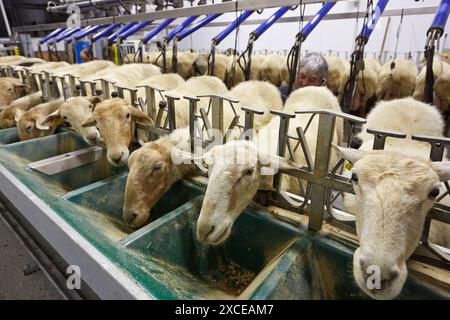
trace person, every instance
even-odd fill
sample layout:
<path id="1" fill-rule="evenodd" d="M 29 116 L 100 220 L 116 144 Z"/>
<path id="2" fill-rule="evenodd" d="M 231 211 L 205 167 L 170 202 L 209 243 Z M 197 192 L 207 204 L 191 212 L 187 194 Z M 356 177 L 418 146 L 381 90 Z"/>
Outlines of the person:
<path id="1" fill-rule="evenodd" d="M 93 59 L 92 53 L 90 49 L 83 45 L 82 50 L 80 52 L 80 56 L 84 63 L 85 62 L 92 61 Z"/>
<path id="2" fill-rule="evenodd" d="M 317 53 L 311 53 L 306 55 L 303 59 L 301 59 L 299 67 L 297 71 L 297 78 L 292 90 L 299 88 L 310 86 L 325 86 L 328 73 L 328 65 L 326 60 L 321 54 Z M 280 89 L 284 103 L 289 94 L 289 86 L 288 85 L 280 87 Z"/>

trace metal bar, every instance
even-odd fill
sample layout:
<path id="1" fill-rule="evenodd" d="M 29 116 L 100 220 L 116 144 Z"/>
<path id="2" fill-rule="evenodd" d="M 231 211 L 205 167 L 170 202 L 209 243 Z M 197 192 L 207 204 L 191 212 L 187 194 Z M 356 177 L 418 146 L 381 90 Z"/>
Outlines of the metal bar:
<path id="1" fill-rule="evenodd" d="M 98 24 L 100 25 L 91 26 L 87 29 L 82 32 L 78 33 L 73 37 L 77 40 L 78 40 L 89 35 L 95 32 L 104 26 L 104 24 Z"/>
<path id="2" fill-rule="evenodd" d="M 7 16 L 6 13 L 4 6 L 3 0 L 0 0 L 0 8 L 2 12 L 3 19 L 7 32 L 7 33 L 10 38 L 12 34 L 10 24 Z"/>
<path id="3" fill-rule="evenodd" d="M 319 122 L 317 140 L 321 142 L 317 145 L 314 166 L 314 175 L 319 178 L 325 179 L 328 177 L 329 161 L 331 153 L 331 146 L 335 123 L 336 118 L 332 115 L 328 114 L 319 114 Z M 315 231 L 320 231 L 323 222 L 324 208 L 327 192 L 327 188 L 323 185 L 315 183 L 312 183 L 311 190 L 311 204 L 309 208 L 309 216 L 308 229 Z"/>
<path id="4" fill-rule="evenodd" d="M 93 43 L 104 37 L 108 36 L 113 30 L 120 26 L 120 23 L 113 23 L 101 31 L 96 34 L 92 37 L 92 41 Z"/>
<path id="5" fill-rule="evenodd" d="M 390 0 L 379 0 L 376 6 L 376 8 L 374 8 L 373 14 L 368 18 L 367 23 L 368 24 L 364 25 L 360 34 L 359 37 L 362 37 L 368 40 L 370 37 L 377 23 L 383 14 L 384 11 L 389 1 Z"/>
<path id="6" fill-rule="evenodd" d="M 171 11 L 180 10 L 189 10 L 193 12 L 192 8 L 171 9 L 170 12 L 153 12 L 134 15 L 124 16 L 112 18 L 108 18 L 86 19 L 81 22 L 82 26 L 89 25 L 96 25 L 102 23 L 107 24 L 111 24 L 117 21 L 124 23 L 137 19 L 144 20 L 163 20 L 171 16 L 173 20 L 178 17 L 183 17 L 190 14 L 180 15 L 174 15 Z M 13 27 L 13 32 L 23 33 L 35 31 L 52 30 L 67 27 L 65 22 L 63 23 L 57 23 L 23 26 Z M 426 6 L 422 7 L 404 9 L 404 16 L 415 15 L 425 15 L 434 14 L 438 8 L 438 6 Z M 329 14 L 322 20 L 339 20 L 361 18 L 365 16 L 364 12 L 348 12 L 344 13 Z M 401 16 L 402 9 L 391 9 L 384 12 L 382 17 L 395 16 Z M 280 18 L 276 23 L 298 23 L 298 17 L 290 17 Z M 265 19 L 258 19 L 256 20 L 248 20 L 241 23 L 241 25 L 259 25 L 265 21 Z M 230 25 L 231 21 L 227 22 L 213 22 L 204 27 L 225 27 Z M 206 12 L 202 14 L 235 12 L 235 8 L 225 11 L 221 10 Z M 313 15 L 304 16 L 305 21 L 313 19 Z M 290 1 L 292 5 L 298 4 L 298 0 L 296 1 Z M 266 8 L 259 5 L 257 9 Z M 323 1 L 316 1 L 311 3 L 320 3 Z M 244 9 L 240 8 L 239 10 L 252 10 L 250 9 Z M 278 5 L 274 5 L 271 7 L 278 7 Z M 339 0 L 342 1 L 350 1 L 348 0 Z M 303 0 L 305 4 L 307 1 Z"/>

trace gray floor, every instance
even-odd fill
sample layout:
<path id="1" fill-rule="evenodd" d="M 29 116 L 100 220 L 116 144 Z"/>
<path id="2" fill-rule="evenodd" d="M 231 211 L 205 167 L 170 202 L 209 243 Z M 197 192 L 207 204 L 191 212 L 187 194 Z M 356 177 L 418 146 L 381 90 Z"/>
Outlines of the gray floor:
<path id="1" fill-rule="evenodd" d="M 52 300 L 61 300 L 63 297 L 43 271 L 39 267 L 35 260 L 20 240 L 16 236 L 0 216 L 0 299 Z"/>

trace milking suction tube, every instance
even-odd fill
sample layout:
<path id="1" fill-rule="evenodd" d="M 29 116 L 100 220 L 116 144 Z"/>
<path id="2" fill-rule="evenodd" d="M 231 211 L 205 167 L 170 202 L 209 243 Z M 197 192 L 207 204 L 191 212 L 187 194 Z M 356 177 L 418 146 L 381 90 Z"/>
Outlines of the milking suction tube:
<path id="1" fill-rule="evenodd" d="M 176 73 L 178 72 L 177 47 L 178 41 L 180 41 L 214 20 L 223 14 L 212 14 L 207 16 L 191 26 L 181 31 L 175 36 L 174 41 L 173 47 L 172 64 L 173 72 Z"/>
<path id="2" fill-rule="evenodd" d="M 286 6 L 280 8 L 270 17 L 265 21 L 256 29 L 250 34 L 248 45 L 246 50 L 241 55 L 239 58 L 239 64 L 244 72 L 245 78 L 246 81 L 250 80 L 251 64 L 251 58 L 253 47 L 253 43 L 268 29 L 279 19 L 292 7 Z M 242 58 L 244 61 L 244 67 L 240 62 Z M 247 53 L 247 59 L 245 56 Z"/>
<path id="3" fill-rule="evenodd" d="M 344 89 L 341 103 L 344 112 L 349 114 L 355 91 L 358 73 L 362 70 L 364 70 L 364 48 L 368 41 L 375 27 L 386 7 L 389 1 L 390 0 L 379 0 L 372 13 L 367 19 L 364 24 L 361 32 L 357 37 L 355 41 L 355 50 L 351 56 L 351 66 L 350 75 Z"/>
<path id="4" fill-rule="evenodd" d="M 116 42 L 117 42 L 118 54 L 119 63 L 122 64 L 123 62 L 124 57 L 121 49 L 121 42 L 144 28 L 152 23 L 152 20 L 148 20 L 146 21 L 140 22 L 136 24 L 118 36 Z"/>
<path id="5" fill-rule="evenodd" d="M 211 50 L 208 60 L 208 72 L 209 76 L 214 74 L 215 54 L 215 47 L 218 45 L 232 32 L 243 22 L 255 12 L 254 10 L 249 10 L 245 11 L 234 21 L 224 30 L 212 39 Z"/>
<path id="6" fill-rule="evenodd" d="M 174 39 L 176 35 L 185 29 L 194 21 L 199 17 L 197 16 L 190 16 L 179 25 L 166 36 L 163 41 L 162 48 L 163 68 L 163 72 L 166 73 L 167 71 L 167 65 L 166 52 L 167 44 Z"/>
<path id="7" fill-rule="evenodd" d="M 110 25 L 96 34 L 92 37 L 92 43 L 94 43 L 100 39 L 107 36 L 117 28 L 122 25 L 119 23 L 115 23 Z"/>
<path id="8" fill-rule="evenodd" d="M 289 87 L 288 92 L 291 93 L 296 77 L 299 59 L 300 48 L 302 43 L 304 42 L 309 35 L 317 26 L 320 22 L 336 3 L 334 2 L 329 2 L 324 4 L 320 10 L 316 14 L 297 34 L 295 43 L 292 49 L 288 58 L 288 63 L 289 79 Z M 292 59 L 292 63 L 289 62 L 290 59 Z"/>
<path id="9" fill-rule="evenodd" d="M 425 82 L 424 95 L 423 100 L 427 103 L 433 103 L 434 87 L 434 81 L 435 83 L 433 68 L 434 52 L 435 54 L 436 45 L 439 45 L 439 40 L 443 35 L 445 26 L 447 22 L 450 12 L 450 0 L 442 0 L 437 11 L 434 19 L 431 26 L 427 32 L 427 40 L 425 48 L 425 52 L 426 64 L 427 65 Z"/>
<path id="10" fill-rule="evenodd" d="M 67 29 L 64 28 L 58 28 L 50 33 L 39 40 L 38 45 L 38 50 L 40 54 L 40 57 L 43 58 L 42 47 L 42 45 L 46 43 L 50 40 L 59 35 Z M 49 50 L 50 52 L 50 49 Z"/>

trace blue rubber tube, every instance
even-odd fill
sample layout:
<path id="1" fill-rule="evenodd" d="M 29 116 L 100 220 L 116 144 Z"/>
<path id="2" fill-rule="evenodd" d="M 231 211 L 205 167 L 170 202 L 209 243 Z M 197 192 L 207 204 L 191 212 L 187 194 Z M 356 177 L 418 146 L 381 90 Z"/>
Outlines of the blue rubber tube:
<path id="1" fill-rule="evenodd" d="M 79 29 L 81 28 L 72 28 L 72 29 L 65 33 L 60 35 L 55 38 L 55 42 L 60 42 L 60 41 L 70 37 L 72 35 L 81 30 Z"/>
<path id="2" fill-rule="evenodd" d="M 207 16 L 190 27 L 185 29 L 176 35 L 177 39 L 179 41 L 190 35 L 194 32 L 221 16 L 223 14 L 212 14 Z"/>
<path id="3" fill-rule="evenodd" d="M 212 41 L 217 45 L 224 39 L 232 32 L 243 22 L 255 12 L 254 10 L 247 10 L 249 11 L 245 11 L 234 21 L 224 30 L 221 32 L 215 37 L 214 37 Z"/>
<path id="4" fill-rule="evenodd" d="M 138 23 L 135 21 L 131 21 L 125 25 L 120 29 L 116 32 L 112 33 L 107 39 L 108 40 L 108 44 L 112 44 L 117 38 L 117 37 L 121 35 L 131 28 Z"/>
<path id="5" fill-rule="evenodd" d="M 146 43 L 152 39 L 169 25 L 175 20 L 175 18 L 172 18 L 164 20 L 161 24 L 160 24 L 151 30 L 142 40 L 143 43 Z"/>
<path id="6" fill-rule="evenodd" d="M 132 27 L 128 30 L 122 34 L 120 36 L 121 39 L 126 39 L 130 36 L 134 34 L 142 29 L 152 23 L 151 19 L 150 21 L 144 21 L 137 24 Z"/>
<path id="7" fill-rule="evenodd" d="M 165 39 L 167 43 L 171 41 L 177 34 L 186 28 L 194 21 L 199 17 L 197 16 L 190 16 L 179 25 L 167 35 L 164 39 Z"/>
<path id="8" fill-rule="evenodd" d="M 91 26 L 87 26 L 83 28 L 78 31 L 74 34 L 71 35 L 67 40 L 68 43 L 72 42 L 72 39 L 77 37 L 77 35 L 81 34 L 87 31 L 91 28 Z"/>
<path id="9" fill-rule="evenodd" d="M 104 27 L 104 24 L 98 24 L 100 25 L 91 26 L 88 30 L 81 32 L 80 32 L 75 35 L 75 39 L 78 40 L 91 34 L 97 31 L 103 27 Z"/>
<path id="10" fill-rule="evenodd" d="M 254 31 L 251 34 L 254 38 L 255 41 L 257 39 L 269 28 L 280 18 L 292 7 L 288 6 L 284 6 L 286 7 L 282 7 L 279 9 L 270 17 L 264 22 Z"/>
<path id="11" fill-rule="evenodd" d="M 383 13 L 389 1 L 390 0 L 379 0 L 374 10 L 374 14 L 369 17 L 367 21 L 366 25 L 364 25 L 362 30 L 360 34 L 361 37 L 363 37 L 368 40 L 370 37 L 376 25 Z"/>
<path id="12" fill-rule="evenodd" d="M 43 44 L 55 37 L 57 36 L 66 30 L 65 28 L 59 28 L 46 35 L 46 36 L 39 40 L 39 44 Z"/>
<path id="13" fill-rule="evenodd" d="M 120 23 L 114 23 L 116 24 L 112 24 L 107 27 L 93 36 L 92 41 L 93 43 L 104 37 L 108 36 L 110 33 L 121 25 Z"/>
<path id="14" fill-rule="evenodd" d="M 319 23 L 331 9 L 336 3 L 334 2 L 329 2 L 322 6 L 322 7 L 317 13 L 304 27 L 301 31 L 301 33 L 303 37 L 303 39 L 306 39 Z"/>
<path id="15" fill-rule="evenodd" d="M 450 0 L 442 0 L 437 11 L 434 19 L 432 23 L 431 28 L 438 28 L 444 30 L 446 24 L 450 13 Z"/>

